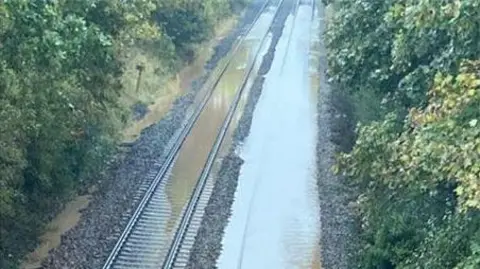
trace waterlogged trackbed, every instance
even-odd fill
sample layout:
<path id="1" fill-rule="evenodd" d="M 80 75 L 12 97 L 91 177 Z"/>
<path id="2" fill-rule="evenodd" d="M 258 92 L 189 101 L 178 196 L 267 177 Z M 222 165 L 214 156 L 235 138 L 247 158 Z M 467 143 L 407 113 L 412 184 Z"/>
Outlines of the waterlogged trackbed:
<path id="1" fill-rule="evenodd" d="M 268 30 L 278 8 L 267 4 L 245 37 L 241 40 L 228 59 L 220 63 L 218 68 L 200 92 L 195 108 L 187 114 L 191 115 L 168 148 L 170 150 L 165 157 L 165 166 L 158 165 L 159 172 L 150 186 L 145 186 L 146 194 L 103 268 L 157 268 L 163 265 L 166 268 L 182 267 L 187 262 L 189 246 L 193 245 L 193 240 L 184 240 L 185 236 L 191 231 L 190 224 L 196 212 L 202 212 L 202 195 L 208 195 L 213 183 L 206 180 L 199 188 L 199 178 L 207 179 L 208 173 L 204 173 L 205 162 L 213 163 L 215 155 L 209 151 L 213 148 L 220 149 L 220 141 L 232 134 L 227 127 L 235 114 L 235 109 L 240 101 L 244 99 L 245 95 L 242 91 L 252 82 L 258 67 L 257 60 L 262 58 L 264 51 L 264 45 L 268 40 Z M 192 202 L 191 198 L 193 193 L 199 193 L 198 199 Z M 185 227 L 179 235 L 179 226 Z M 217 139 L 220 134 L 222 139 Z M 185 218 L 186 213 L 190 214 Z"/>
<path id="2" fill-rule="evenodd" d="M 239 152 L 244 162 L 241 168 L 230 221 L 225 231 L 223 242 L 223 251 L 216 265 L 221 269 L 241 268 L 250 269 L 276 268 L 281 269 L 301 268 L 320 269 L 319 250 L 319 207 L 315 173 L 316 153 L 316 106 L 318 83 L 316 69 L 318 55 L 315 50 L 317 27 L 318 20 L 315 10 L 314 1 L 298 1 L 294 13 L 287 18 L 284 30 L 275 49 L 275 54 L 271 68 L 266 75 L 261 96 L 254 111 L 250 132 Z"/>

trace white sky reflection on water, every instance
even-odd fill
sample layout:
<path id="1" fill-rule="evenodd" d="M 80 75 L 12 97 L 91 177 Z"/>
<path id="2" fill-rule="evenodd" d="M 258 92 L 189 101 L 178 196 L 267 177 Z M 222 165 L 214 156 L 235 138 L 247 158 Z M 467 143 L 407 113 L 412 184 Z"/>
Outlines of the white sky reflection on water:
<path id="1" fill-rule="evenodd" d="M 270 269 L 311 268 L 318 247 L 319 233 L 319 209 L 315 173 L 316 121 L 315 111 L 315 95 L 311 91 L 309 67 L 309 59 L 311 20 L 312 10 L 310 6 L 301 5 L 294 23 L 293 16 L 288 17 L 282 36 L 277 45 L 274 60 L 264 83 L 263 91 L 255 110 L 249 137 L 246 140 L 240 155 L 246 161 L 242 167 L 234 203 L 232 207 L 232 216 L 226 229 L 223 241 L 223 251 L 218 262 L 219 269 Z M 289 45 L 288 40 L 293 25 L 294 27 Z M 285 59 L 283 70 L 282 65 Z"/>

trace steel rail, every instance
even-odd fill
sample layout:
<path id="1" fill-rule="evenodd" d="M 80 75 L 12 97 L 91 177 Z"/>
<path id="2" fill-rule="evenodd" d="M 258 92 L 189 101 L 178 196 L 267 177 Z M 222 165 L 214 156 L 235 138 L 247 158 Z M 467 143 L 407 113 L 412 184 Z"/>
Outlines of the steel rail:
<path id="1" fill-rule="evenodd" d="M 245 89 L 251 74 L 257 61 L 261 51 L 276 17 L 285 0 L 281 0 L 277 7 L 268 31 L 267 30 L 262 39 L 258 50 L 253 60 L 248 68 L 247 74 L 244 78 L 239 88 L 238 88 L 232 104 L 229 109 L 227 116 L 215 141 L 214 145 L 209 153 L 206 163 L 198 180 L 192 196 L 188 203 L 187 207 L 178 228 L 166 259 L 162 267 L 164 269 L 172 269 L 175 263 L 176 257 L 180 249 L 185 235 L 188 229 L 196 208 L 208 179 L 211 170 L 231 122 L 238 106 L 239 101 Z"/>
<path id="2" fill-rule="evenodd" d="M 248 27 L 246 32 L 241 36 L 220 72 L 216 78 L 214 83 L 206 94 L 203 100 L 195 110 L 192 116 L 188 119 L 187 123 L 183 128 L 181 132 L 176 139 L 172 147 L 168 149 L 168 154 L 162 166 L 134 212 L 106 261 L 104 264 L 103 269 L 110 269 L 123 246 L 145 208 L 152 195 L 159 184 L 165 176 L 171 165 L 175 159 L 180 149 L 209 100 L 218 84 L 232 62 L 233 58 L 248 34 L 252 29 L 270 2 L 272 0 L 267 0 L 260 9 L 252 23 Z"/>

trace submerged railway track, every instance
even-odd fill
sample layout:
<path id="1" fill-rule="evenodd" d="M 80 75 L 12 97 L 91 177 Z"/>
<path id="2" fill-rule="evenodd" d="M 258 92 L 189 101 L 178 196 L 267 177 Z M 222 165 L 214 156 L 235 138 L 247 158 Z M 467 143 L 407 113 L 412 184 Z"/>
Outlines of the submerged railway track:
<path id="1" fill-rule="evenodd" d="M 253 71 L 268 35 L 272 24 L 285 0 L 268 0 L 260 9 L 255 19 L 249 26 L 247 32 L 241 36 L 231 52 L 218 71 L 213 73 L 206 85 L 203 93 L 188 115 L 184 123 L 165 152 L 162 163 L 157 165 L 157 171 L 149 185 L 145 185 L 143 194 L 139 197 L 138 206 L 131 216 L 112 251 L 102 269 L 143 268 L 184 268 L 188 262 L 192 246 L 214 183 L 209 178 L 209 173 L 219 151 L 242 95 L 251 77 L 255 75 Z M 179 216 L 172 222 L 170 217 L 172 209 L 165 192 L 174 165 L 184 144 L 205 108 L 212 100 L 212 96 L 222 78 L 232 64 L 232 60 L 238 52 L 240 46 L 245 40 L 263 13 L 269 8 L 273 9 L 273 17 L 269 23 L 268 29 L 262 34 L 260 44 L 253 53 L 253 60 L 249 61 L 239 85 L 235 87 L 234 97 L 224 118 L 198 178 L 187 202 L 183 207 Z M 172 226 L 172 233 L 164 232 L 166 226 Z"/>

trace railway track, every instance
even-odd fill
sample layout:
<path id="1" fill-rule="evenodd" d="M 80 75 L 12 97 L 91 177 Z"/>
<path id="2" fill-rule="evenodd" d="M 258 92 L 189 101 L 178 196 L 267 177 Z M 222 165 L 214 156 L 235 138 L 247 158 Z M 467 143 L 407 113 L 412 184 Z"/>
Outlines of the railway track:
<path id="1" fill-rule="evenodd" d="M 249 78 L 260 55 L 261 48 L 265 42 L 269 32 L 268 30 L 261 40 L 259 49 L 249 67 L 247 73 L 244 77 L 240 87 L 237 91 L 233 102 L 228 112 L 227 116 L 220 132 L 216 139 L 215 143 L 211 150 L 196 187 L 184 213 L 178 229 L 162 268 L 166 269 L 177 268 L 184 268 L 188 263 L 191 249 L 195 240 L 195 237 L 202 221 L 203 213 L 212 192 L 214 184 L 214 180 L 209 177 L 211 170 L 234 115 L 240 99 L 246 87 Z M 277 15 L 285 0 L 280 0 L 277 6 L 271 23 L 269 29 L 274 22 Z"/>
<path id="2" fill-rule="evenodd" d="M 164 157 L 163 165 L 157 164 L 158 172 L 151 183 L 143 187 L 143 197 L 137 197 L 140 201 L 138 206 L 130 218 L 125 228 L 104 265 L 102 269 L 149 268 L 184 268 L 188 261 L 189 254 L 205 208 L 213 188 L 213 182 L 208 180 L 208 175 L 236 109 L 240 98 L 269 31 L 266 31 L 255 54 L 254 59 L 248 67 L 240 87 L 237 89 L 235 97 L 217 137 L 191 197 L 187 205 L 183 210 L 181 220 L 175 224 L 176 232 L 172 238 L 161 232 L 166 225 L 171 209 L 165 194 L 166 179 L 174 164 L 180 149 L 208 102 L 220 80 L 230 65 L 235 54 L 248 34 L 243 35 L 237 43 L 227 60 L 215 77 L 213 84 L 172 141 Z M 247 33 L 249 33 L 265 10 L 274 1 L 268 0 L 262 7 L 254 20 L 248 28 Z M 275 18 L 284 0 L 280 0 L 275 6 Z"/>

